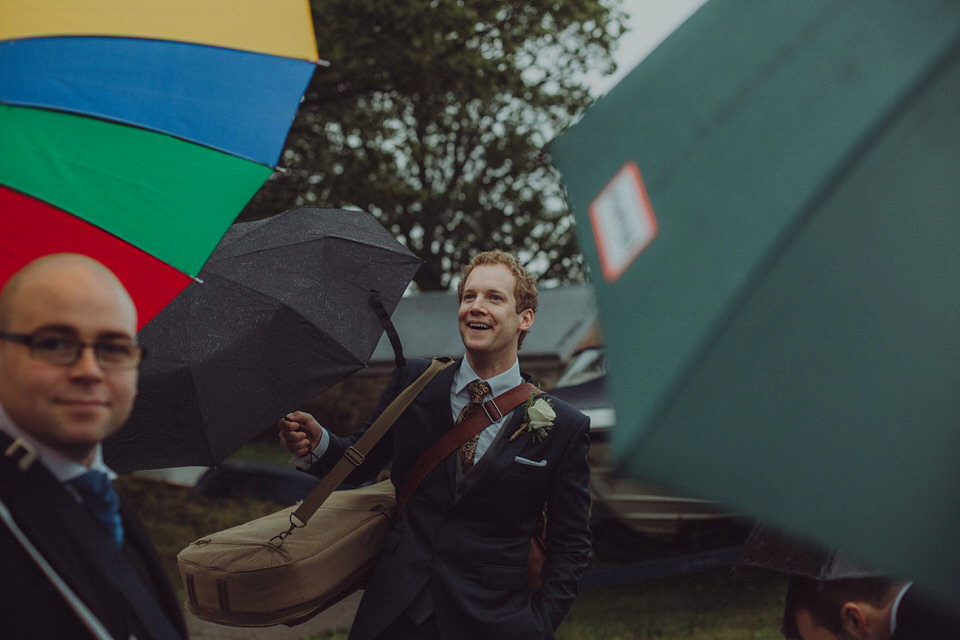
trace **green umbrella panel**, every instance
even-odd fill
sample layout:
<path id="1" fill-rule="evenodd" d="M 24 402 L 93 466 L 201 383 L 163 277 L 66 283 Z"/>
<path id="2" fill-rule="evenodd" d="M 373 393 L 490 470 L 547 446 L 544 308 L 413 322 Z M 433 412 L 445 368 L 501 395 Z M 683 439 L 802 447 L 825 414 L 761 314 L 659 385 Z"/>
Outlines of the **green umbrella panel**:
<path id="1" fill-rule="evenodd" d="M 165 135 L 133 127 L 121 127 L 105 121 L 55 112 L 0 105 L 0 132 L 4 152 L 0 157 L 0 172 L 6 185 L 25 193 L 46 193 L 48 202 L 110 232 L 189 275 L 197 273 L 230 222 L 273 171 L 271 167 Z"/>

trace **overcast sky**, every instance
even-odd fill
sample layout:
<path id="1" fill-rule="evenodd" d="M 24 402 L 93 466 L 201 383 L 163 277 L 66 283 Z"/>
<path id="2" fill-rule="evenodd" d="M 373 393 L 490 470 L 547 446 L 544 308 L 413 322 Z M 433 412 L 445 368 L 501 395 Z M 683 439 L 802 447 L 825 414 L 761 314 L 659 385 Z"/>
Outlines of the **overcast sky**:
<path id="1" fill-rule="evenodd" d="M 618 63 L 618 72 L 607 78 L 599 78 L 594 82 L 599 93 L 605 93 L 654 49 L 685 20 L 704 4 L 707 0 L 621 0 L 621 6 L 629 15 L 628 25 L 629 31 L 619 40 L 614 56 Z"/>

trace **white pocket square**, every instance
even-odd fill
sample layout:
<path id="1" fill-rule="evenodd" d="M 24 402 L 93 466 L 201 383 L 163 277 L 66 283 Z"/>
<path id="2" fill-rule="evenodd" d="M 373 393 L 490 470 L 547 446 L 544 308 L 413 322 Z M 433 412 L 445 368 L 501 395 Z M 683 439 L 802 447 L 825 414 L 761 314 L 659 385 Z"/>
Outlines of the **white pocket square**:
<path id="1" fill-rule="evenodd" d="M 543 467 L 547 466 L 547 460 L 545 459 L 539 461 L 535 461 L 521 456 L 516 456 L 514 460 L 517 463 L 530 466 L 539 467 Z"/>

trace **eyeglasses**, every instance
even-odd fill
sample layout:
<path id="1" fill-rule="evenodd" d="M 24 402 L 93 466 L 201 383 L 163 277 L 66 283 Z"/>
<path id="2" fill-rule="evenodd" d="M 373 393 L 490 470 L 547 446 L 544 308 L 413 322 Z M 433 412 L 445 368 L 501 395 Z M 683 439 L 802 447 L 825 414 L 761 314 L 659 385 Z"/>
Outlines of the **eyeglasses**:
<path id="1" fill-rule="evenodd" d="M 37 360 L 52 364 L 69 366 L 75 364 L 80 358 L 85 347 L 91 347 L 100 366 L 107 370 L 120 370 L 136 368 L 140 363 L 147 352 L 142 346 L 130 342 L 115 340 L 103 340 L 88 342 L 60 334 L 41 331 L 33 334 L 24 334 L 0 332 L 0 338 L 27 346 L 31 357 Z"/>

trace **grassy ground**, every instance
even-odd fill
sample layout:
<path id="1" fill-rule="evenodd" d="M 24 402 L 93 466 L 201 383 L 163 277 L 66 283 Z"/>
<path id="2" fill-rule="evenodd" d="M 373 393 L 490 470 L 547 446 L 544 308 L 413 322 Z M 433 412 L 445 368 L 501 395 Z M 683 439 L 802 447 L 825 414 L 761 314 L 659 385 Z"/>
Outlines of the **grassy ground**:
<path id="1" fill-rule="evenodd" d="M 778 577 L 769 574 L 718 570 L 691 575 L 677 576 L 631 585 L 582 591 L 557 633 L 557 640 L 782 640 L 778 630 L 782 607 L 783 581 Z M 346 640 L 347 630 L 309 636 L 305 640 Z"/>
<path id="2" fill-rule="evenodd" d="M 229 460 L 238 461 L 246 461 L 269 462 L 282 465 L 286 465 L 290 459 L 290 454 L 286 452 L 280 447 L 276 438 L 272 437 L 270 438 L 263 438 L 247 443 L 230 456 Z"/>
<path id="3" fill-rule="evenodd" d="M 674 576 L 631 585 L 582 591 L 556 635 L 559 640 L 781 640 L 778 628 L 783 606 L 784 582 L 780 577 L 765 573 L 722 570 L 716 570 L 697 574 Z"/>
<path id="4" fill-rule="evenodd" d="M 785 584 L 778 576 L 760 572 L 718 570 L 647 581 L 638 584 L 582 591 L 558 633 L 558 640 L 776 640 Z M 216 499 L 202 496 L 191 490 L 123 475 L 117 482 L 118 490 L 137 508 L 150 533 L 181 600 L 184 594 L 176 564 L 176 553 L 196 538 L 274 511 L 283 505 L 243 498 Z M 339 640 L 347 638 L 344 631 L 313 636 L 307 640 Z"/>

